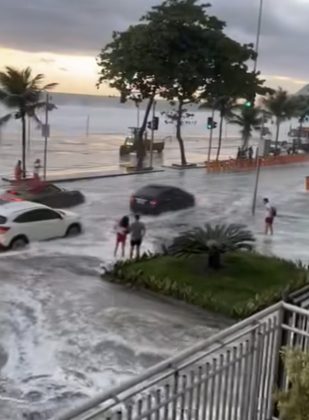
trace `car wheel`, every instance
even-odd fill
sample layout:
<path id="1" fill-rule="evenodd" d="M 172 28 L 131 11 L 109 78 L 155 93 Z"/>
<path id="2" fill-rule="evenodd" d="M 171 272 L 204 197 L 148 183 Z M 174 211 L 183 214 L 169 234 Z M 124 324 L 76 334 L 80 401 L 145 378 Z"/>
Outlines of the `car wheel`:
<path id="1" fill-rule="evenodd" d="M 66 235 L 68 237 L 76 236 L 80 234 L 81 232 L 81 226 L 78 224 L 74 224 L 70 226 L 69 227 L 67 230 Z"/>
<path id="2" fill-rule="evenodd" d="M 15 237 L 17 238 L 13 239 L 10 245 L 10 249 L 13 250 L 18 250 L 23 248 L 27 246 L 29 242 L 26 237 L 21 236 L 19 237 Z"/>

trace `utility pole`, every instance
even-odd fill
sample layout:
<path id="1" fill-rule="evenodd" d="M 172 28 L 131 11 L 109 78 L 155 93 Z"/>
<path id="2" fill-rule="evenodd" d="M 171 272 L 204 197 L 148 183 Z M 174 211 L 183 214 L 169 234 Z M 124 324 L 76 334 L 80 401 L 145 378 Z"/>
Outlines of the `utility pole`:
<path id="1" fill-rule="evenodd" d="M 44 141 L 44 180 L 46 180 L 47 164 L 47 146 L 49 134 L 48 116 L 49 106 L 49 95 L 50 94 L 46 93 L 45 116 L 45 120 L 44 135 L 45 140 Z"/>
<path id="2" fill-rule="evenodd" d="M 155 115 L 156 105 L 156 101 L 153 102 L 152 115 L 151 130 L 151 134 L 150 151 L 150 163 L 149 165 L 152 170 L 153 160 L 153 152 L 154 134 L 154 125 Z"/>

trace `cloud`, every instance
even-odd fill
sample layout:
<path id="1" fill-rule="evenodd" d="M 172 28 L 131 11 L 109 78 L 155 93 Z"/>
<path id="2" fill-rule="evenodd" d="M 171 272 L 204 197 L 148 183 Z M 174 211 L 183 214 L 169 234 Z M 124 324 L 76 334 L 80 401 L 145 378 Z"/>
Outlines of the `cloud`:
<path id="1" fill-rule="evenodd" d="M 153 5 L 161 0 L 1 0 L 0 29 L 0 43 L 4 47 L 36 52 L 40 51 L 58 53 L 95 56 L 110 38 L 113 30 L 124 30 L 129 24 L 137 22 L 140 16 Z M 302 0 L 264 0 L 264 7 L 259 65 L 263 72 L 302 79 L 306 78 L 309 61 L 307 50 L 307 40 L 309 36 L 309 27 L 306 20 L 309 15 L 309 2 Z M 212 0 L 213 6 L 209 11 L 227 22 L 227 32 L 241 42 L 255 42 L 258 11 L 260 0 Z"/>

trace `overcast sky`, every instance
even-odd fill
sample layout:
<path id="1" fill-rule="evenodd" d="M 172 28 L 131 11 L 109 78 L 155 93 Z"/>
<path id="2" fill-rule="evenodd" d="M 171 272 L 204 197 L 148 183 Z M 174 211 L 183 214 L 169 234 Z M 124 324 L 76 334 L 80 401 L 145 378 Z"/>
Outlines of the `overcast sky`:
<path id="1" fill-rule="evenodd" d="M 0 39 L 1 67 L 7 64 L 24 66 L 29 64 L 36 71 L 42 71 L 52 78 L 60 79 L 61 90 L 93 92 L 96 79 L 96 68 L 94 58 L 101 48 L 110 38 L 113 30 L 123 30 L 130 24 L 136 22 L 145 11 L 161 0 L 0 0 Z M 259 67 L 272 85 L 281 85 L 295 91 L 309 80 L 309 56 L 308 51 L 309 27 L 308 23 L 309 11 L 309 0 L 264 0 L 264 7 Z M 244 42 L 254 42 L 257 24 L 258 9 L 260 0 L 212 0 L 211 12 L 227 22 L 227 32 L 238 40 Z"/>

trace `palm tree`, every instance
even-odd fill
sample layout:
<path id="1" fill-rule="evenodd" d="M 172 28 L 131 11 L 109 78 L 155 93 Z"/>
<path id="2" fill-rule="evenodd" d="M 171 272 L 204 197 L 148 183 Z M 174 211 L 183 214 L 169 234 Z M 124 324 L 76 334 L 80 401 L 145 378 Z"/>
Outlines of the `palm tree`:
<path id="1" fill-rule="evenodd" d="M 247 107 L 242 105 L 238 107 L 239 113 L 232 112 L 228 120 L 230 124 L 234 124 L 241 127 L 242 143 L 241 149 L 244 150 L 248 148 L 250 138 L 253 130 L 257 130 L 261 128 L 262 117 L 260 116 L 261 112 L 260 108 L 256 107 Z"/>
<path id="2" fill-rule="evenodd" d="M 275 117 L 276 121 L 275 149 L 277 149 L 279 138 L 280 131 L 280 127 L 282 122 L 296 116 L 299 109 L 299 99 L 288 95 L 287 91 L 284 91 L 281 87 L 275 92 L 269 94 L 263 99 L 263 103 L 266 109 Z"/>
<path id="3" fill-rule="evenodd" d="M 0 73 L 0 100 L 9 108 L 17 109 L 15 116 L 16 119 L 21 119 L 22 127 L 22 163 L 23 177 L 26 177 L 26 115 L 35 115 L 35 109 L 44 106 L 44 102 L 41 101 L 42 92 L 56 86 L 57 84 L 53 83 L 42 85 L 44 74 L 38 74 L 32 78 L 32 70 L 28 67 L 22 71 L 12 67 L 6 67 L 5 71 Z"/>
<path id="4" fill-rule="evenodd" d="M 188 256 L 188 257 L 199 254 L 208 254 L 208 268 L 217 269 L 222 268 L 222 255 L 227 252 L 237 251 L 243 249 L 248 250 L 252 250 L 255 239 L 252 233 L 241 225 L 236 224 L 226 225 L 219 225 L 213 226 L 207 223 L 203 228 L 197 227 L 190 231 L 183 234 L 176 238 L 168 250 L 170 254 L 178 256 Z"/>

